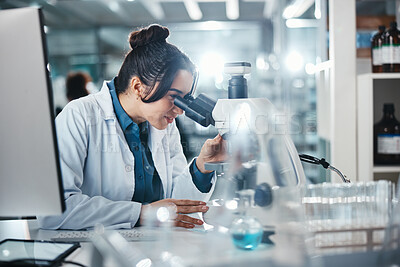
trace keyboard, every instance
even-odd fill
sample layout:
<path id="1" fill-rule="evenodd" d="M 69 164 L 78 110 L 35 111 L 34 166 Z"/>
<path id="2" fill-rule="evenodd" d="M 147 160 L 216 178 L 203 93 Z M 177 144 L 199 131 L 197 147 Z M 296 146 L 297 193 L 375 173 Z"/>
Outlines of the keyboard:
<path id="1" fill-rule="evenodd" d="M 92 237 L 95 235 L 94 231 L 73 231 L 65 230 L 63 231 L 57 231 L 57 234 L 50 239 L 54 241 L 69 242 L 90 242 Z M 117 232 L 128 241 L 149 241 L 156 240 L 155 234 L 151 234 L 145 231 L 130 229 L 128 230 L 113 230 Z"/>

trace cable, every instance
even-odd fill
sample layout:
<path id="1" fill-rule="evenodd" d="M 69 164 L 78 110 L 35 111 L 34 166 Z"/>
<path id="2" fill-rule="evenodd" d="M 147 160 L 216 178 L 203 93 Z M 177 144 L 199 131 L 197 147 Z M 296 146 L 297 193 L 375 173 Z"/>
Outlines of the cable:
<path id="1" fill-rule="evenodd" d="M 77 266 L 86 267 L 87 267 L 87 266 L 77 262 L 71 261 L 61 261 L 61 263 L 72 264 Z"/>
<path id="2" fill-rule="evenodd" d="M 325 169 L 329 169 L 333 171 L 338 174 L 344 183 L 350 183 L 350 180 L 346 178 L 346 176 L 336 168 L 332 166 L 323 158 L 320 159 L 310 155 L 304 154 L 299 154 L 299 156 L 300 160 L 305 162 L 318 165 L 322 165 Z"/>
<path id="3" fill-rule="evenodd" d="M 63 261 L 65 260 L 57 261 L 45 259 L 29 258 L 25 258 L 23 259 L 17 259 L 12 261 L 6 262 L 0 262 L 0 267 L 5 266 L 10 266 L 8 267 L 15 266 L 21 266 L 25 267 L 30 266 L 52 266 L 56 263 L 61 264 L 63 263 L 70 264 L 82 267 L 87 267 L 87 266 L 77 262 L 71 261 Z"/>
<path id="4" fill-rule="evenodd" d="M 313 156 L 312 156 L 305 154 L 299 154 L 300 159 L 305 162 L 313 164 L 321 165 L 326 169 L 328 168 L 330 164 L 323 158 L 320 159 Z"/>

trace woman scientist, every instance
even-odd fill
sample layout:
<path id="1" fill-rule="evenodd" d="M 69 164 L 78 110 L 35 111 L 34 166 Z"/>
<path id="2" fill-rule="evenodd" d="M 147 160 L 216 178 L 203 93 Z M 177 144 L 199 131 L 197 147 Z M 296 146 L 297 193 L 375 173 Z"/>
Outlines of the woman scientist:
<path id="1" fill-rule="evenodd" d="M 167 28 L 157 25 L 153 25 L 131 33 L 129 40 L 132 50 L 127 54 L 118 74 L 111 82 L 104 82 L 101 92 L 70 102 L 56 118 L 56 124 L 66 207 L 66 211 L 59 216 L 38 217 L 41 228 L 54 229 L 83 229 L 93 227 L 96 223 L 115 228 L 130 228 L 140 224 L 141 215 L 149 207 L 176 205 L 177 215 L 175 221 L 176 226 L 191 228 L 204 222 L 184 214 L 196 212 L 206 212 L 208 208 L 205 204 L 213 190 L 215 175 L 205 170 L 204 163 L 220 161 L 225 157 L 225 144 L 220 136 L 206 141 L 198 157 L 191 162 L 188 166 L 182 150 L 179 133 L 173 120 L 184 111 L 174 105 L 175 97 L 193 93 L 195 82 L 195 65 L 175 46 L 165 41 L 170 32 Z"/>

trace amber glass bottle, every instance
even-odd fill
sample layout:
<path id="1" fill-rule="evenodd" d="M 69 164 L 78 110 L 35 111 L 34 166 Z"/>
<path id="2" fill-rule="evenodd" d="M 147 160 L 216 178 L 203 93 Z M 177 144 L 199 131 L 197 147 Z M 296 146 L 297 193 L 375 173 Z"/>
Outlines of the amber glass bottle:
<path id="1" fill-rule="evenodd" d="M 394 21 L 390 23 L 390 28 L 386 31 L 384 41 L 382 48 L 383 68 L 383 72 L 400 72 L 400 33 L 397 27 L 397 23 Z"/>
<path id="2" fill-rule="evenodd" d="M 384 105 L 383 113 L 383 118 L 379 122 L 374 125 L 374 164 L 393 165 L 400 165 L 400 123 L 396 119 L 394 115 L 394 104 L 390 103 Z"/>
<path id="3" fill-rule="evenodd" d="M 382 57 L 382 46 L 384 42 L 385 32 L 385 28 L 384 24 L 379 26 L 379 31 L 375 34 L 373 36 L 371 40 L 371 54 L 372 72 L 375 73 L 381 73 L 383 72 L 383 68 L 382 63 L 383 62 Z"/>

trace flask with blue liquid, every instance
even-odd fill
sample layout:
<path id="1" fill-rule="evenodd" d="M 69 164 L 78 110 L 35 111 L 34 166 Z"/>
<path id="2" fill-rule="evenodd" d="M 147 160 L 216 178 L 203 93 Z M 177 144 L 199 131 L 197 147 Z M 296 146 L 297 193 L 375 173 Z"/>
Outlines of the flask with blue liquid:
<path id="1" fill-rule="evenodd" d="M 235 246 L 241 249 L 250 250 L 254 249 L 261 243 L 263 234 L 263 228 L 261 223 L 255 218 L 247 214 L 247 210 L 251 207 L 251 202 L 254 197 L 254 190 L 242 190 L 238 192 L 240 196 L 239 205 L 239 210 L 240 216 L 233 221 L 231 227 L 230 232 Z"/>

